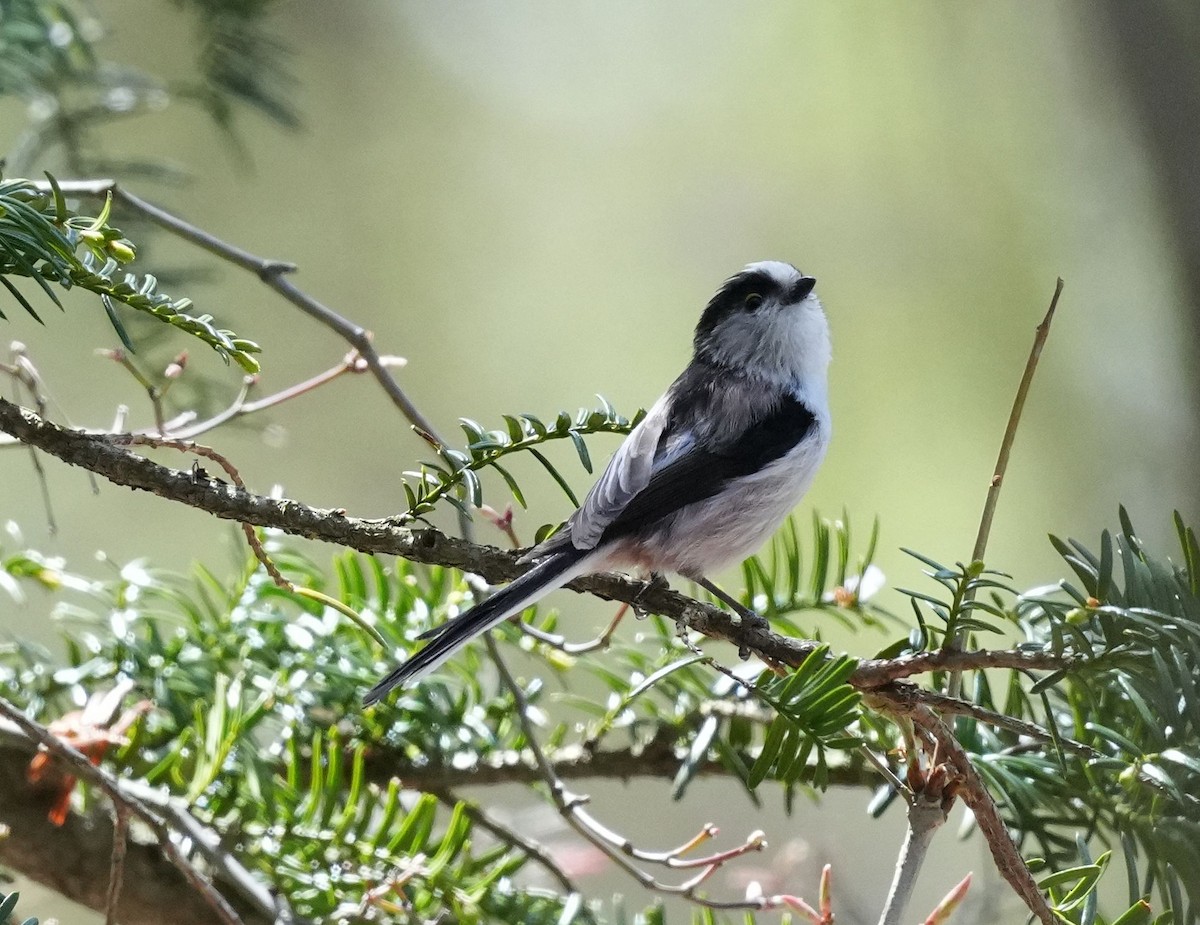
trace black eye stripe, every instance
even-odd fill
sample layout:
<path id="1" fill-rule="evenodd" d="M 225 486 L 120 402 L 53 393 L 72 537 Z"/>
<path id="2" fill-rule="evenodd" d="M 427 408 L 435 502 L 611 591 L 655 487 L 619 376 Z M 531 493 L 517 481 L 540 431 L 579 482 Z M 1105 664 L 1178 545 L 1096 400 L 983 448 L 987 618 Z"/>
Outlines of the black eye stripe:
<path id="1" fill-rule="evenodd" d="M 725 283 L 714 295 L 704 310 L 696 331 L 697 338 L 703 338 L 714 329 L 721 320 L 735 313 L 743 312 L 748 308 L 746 298 L 755 295 L 765 298 L 780 293 L 780 284 L 768 274 L 761 271 L 755 270 L 738 274 L 728 279 Z"/>

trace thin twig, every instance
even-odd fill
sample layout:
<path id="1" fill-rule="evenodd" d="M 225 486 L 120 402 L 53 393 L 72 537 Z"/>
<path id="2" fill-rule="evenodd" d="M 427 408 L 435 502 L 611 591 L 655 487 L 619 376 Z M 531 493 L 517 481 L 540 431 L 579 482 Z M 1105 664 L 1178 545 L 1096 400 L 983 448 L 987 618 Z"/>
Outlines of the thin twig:
<path id="1" fill-rule="evenodd" d="M 551 648 L 569 655 L 575 656 L 592 652 L 606 650 L 610 645 L 616 631 L 631 606 L 627 603 L 622 603 L 609 623 L 599 636 L 582 642 L 575 643 L 569 642 L 562 634 L 552 634 L 521 620 L 514 621 L 524 634 Z"/>
<path id="2" fill-rule="evenodd" d="M 888 782 L 895 791 L 902 794 L 907 790 L 906 786 L 884 760 L 874 753 L 874 751 L 864 744 L 858 750 L 867 760 Z"/>
<path id="3" fill-rule="evenodd" d="M 348 373 L 361 374 L 368 372 L 368 368 L 356 351 L 352 351 L 341 363 L 308 379 L 261 398 L 249 401 L 250 390 L 258 381 L 256 376 L 245 376 L 237 394 L 228 406 L 210 417 L 198 422 L 195 411 L 186 411 L 162 422 L 161 429 L 157 427 L 127 431 L 119 419 L 109 428 L 78 428 L 82 432 L 100 436 L 110 436 L 126 433 L 151 436 L 159 436 L 180 440 L 190 440 L 234 420 L 257 413 L 308 393 Z M 386 367 L 397 367 L 405 365 L 404 357 L 385 356 L 381 358 Z M 0 439 L 0 449 L 23 445 L 16 439 L 4 434 Z M 0 364 L 0 372 L 10 372 L 8 364 Z"/>
<path id="4" fill-rule="evenodd" d="M 515 554 L 449 537 L 431 528 L 414 529 L 398 525 L 392 520 L 366 520 L 347 516 L 344 511 L 315 509 L 295 501 L 250 494 L 224 482 L 169 468 L 113 443 L 118 438 L 95 436 L 59 427 L 33 413 L 0 398 L 0 429 L 73 465 L 81 466 L 115 483 L 147 491 L 227 519 L 326 542 L 367 553 L 396 555 L 414 562 L 448 567 L 475 574 L 492 583 L 512 580 L 527 569 Z M 739 623 L 732 614 L 669 589 L 648 589 L 645 583 L 608 572 L 577 578 L 566 587 L 606 599 L 638 604 L 707 636 L 749 649 L 767 661 L 796 667 L 815 649 L 815 643 Z M 982 650 L 975 652 L 933 651 L 890 659 L 864 660 L 848 680 L 857 689 L 868 690 L 885 686 L 892 680 L 929 671 L 991 667 L 1054 671 L 1079 663 L 1087 653 L 1054 654 L 1048 651 Z"/>
<path id="5" fill-rule="evenodd" d="M 131 446 L 146 446 L 154 448 L 168 448 L 198 456 L 213 461 L 221 467 L 239 489 L 246 491 L 246 486 L 238 470 L 227 457 L 210 447 L 190 441 L 135 434 L 120 435 L 110 437 L 113 444 Z M 240 526 L 255 556 L 278 587 L 290 591 L 294 590 L 291 582 L 284 577 L 265 550 L 252 525 L 246 522 L 240 522 Z"/>
<path id="6" fill-rule="evenodd" d="M 116 925 L 116 912 L 124 877 L 124 867 L 129 834 L 129 810 L 119 803 L 114 805 L 114 822 L 112 851 L 110 867 L 110 877 L 105 904 L 105 925 Z"/>
<path id="7" fill-rule="evenodd" d="M 582 809 L 588 798 L 568 790 L 541 748 L 529 715 L 529 704 L 524 691 L 509 670 L 492 636 L 487 634 L 484 639 L 505 687 L 513 697 L 516 713 L 528 747 L 554 803 L 569 826 L 633 877 L 646 889 L 668 895 L 677 895 L 708 908 L 731 910 L 739 909 L 760 910 L 777 907 L 783 903 L 763 897 L 729 901 L 712 900 L 696 893 L 700 886 L 727 861 L 753 850 L 762 850 L 767 845 L 760 833 L 753 833 L 741 846 L 705 859 L 705 865 L 695 876 L 680 884 L 663 883 L 633 862 L 631 858 L 653 859 L 671 866 L 684 866 L 665 860 L 676 856 L 669 852 L 663 855 L 649 855 L 637 851 L 628 840 L 608 829 Z"/>
<path id="8" fill-rule="evenodd" d="M 1048 337 L 1053 319 L 1064 284 L 1062 279 L 1058 278 L 1047 312 L 1035 331 L 1035 335 L 1022 377 L 1016 393 L 1002 440 L 995 468 L 989 486 L 972 555 L 973 562 L 984 562 L 992 524 L 1016 434 L 1027 398 L 1043 347 Z M 951 696 L 958 696 L 961 683 L 961 673 L 953 670 L 948 676 L 947 693 Z M 959 630 L 945 640 L 943 648 L 960 649 L 968 633 Z M 974 588 L 967 590 L 964 603 L 969 605 L 974 598 Z"/>
<path id="9" fill-rule="evenodd" d="M 240 526 L 251 550 L 277 587 L 301 597 L 316 601 L 346 616 L 386 651 L 388 644 L 379 631 L 351 607 L 315 589 L 295 585 L 281 573 L 269 555 L 251 524 L 241 521 Z M 210 447 L 188 441 L 155 437 L 148 435 L 113 435 L 113 443 L 174 449 L 212 460 L 222 467 L 237 487 L 245 491 L 246 487 L 237 469 L 227 457 Z"/>
<path id="10" fill-rule="evenodd" d="M 946 818 L 940 797 L 919 794 L 910 801 L 908 808 L 906 832 L 892 883 L 880 920 L 880 925 L 899 925 L 903 918 L 920 870 L 934 836 Z"/>
<path id="11" fill-rule="evenodd" d="M 968 716 L 982 723 L 1007 730 L 1040 743 L 1061 743 L 1064 749 L 1095 759 L 1102 758 L 1103 754 L 1088 745 L 1069 738 L 1054 735 L 1042 726 L 985 708 L 969 701 L 940 694 L 936 691 L 920 690 L 919 699 L 928 706 L 942 713 Z"/>
<path id="12" fill-rule="evenodd" d="M 45 417 L 46 407 L 46 400 L 42 389 L 40 376 L 25 352 L 24 343 L 14 342 L 11 348 L 14 363 L 10 366 L 5 365 L 5 370 L 11 376 L 14 398 L 20 403 L 22 385 L 28 390 L 38 413 Z M 57 525 L 51 496 L 45 472 L 36 449 L 29 446 L 30 461 L 40 488 L 49 534 L 53 536 L 57 534 Z"/>
<path id="13" fill-rule="evenodd" d="M 388 366 L 373 345 L 371 332 L 346 318 L 301 290 L 288 279 L 287 274 L 297 271 L 297 266 L 289 262 L 261 257 L 225 241 L 127 191 L 110 178 L 80 181 L 60 181 L 59 186 L 64 194 L 102 197 L 111 194 L 114 201 L 128 206 L 171 233 L 226 261 L 254 274 L 267 286 L 310 317 L 336 333 L 356 350 L 387 396 L 410 423 L 440 440 L 437 430 L 409 398 L 389 371 Z M 469 515 L 459 512 L 460 528 L 465 536 L 471 532 Z"/>
<path id="14" fill-rule="evenodd" d="M 938 649 L 883 659 L 863 659 L 848 680 L 857 687 L 879 686 L 916 675 L 939 671 L 960 671 L 990 668 L 1001 668 L 1028 671 L 1053 671 L 1071 667 L 1083 661 L 1084 655 L 1066 653 L 1061 656 L 1051 652 L 1025 649 L 1011 650 L 952 650 Z"/>
<path id="15" fill-rule="evenodd" d="M 1058 278 L 1049 307 L 1041 323 L 1037 326 L 1033 343 L 1012 407 L 1003 437 L 994 472 L 990 482 L 972 555 L 974 561 L 984 560 L 992 523 L 1016 434 L 1031 384 L 1064 286 L 1063 280 Z"/>
<path id="16" fill-rule="evenodd" d="M 462 798 L 449 789 L 427 790 L 448 807 L 453 808 L 460 805 L 472 822 L 490 833 L 499 840 L 532 859 L 544 869 L 567 894 L 577 894 L 581 891 L 571 880 L 569 876 L 542 845 L 522 835 L 494 818 L 475 802 Z"/>
<path id="17" fill-rule="evenodd" d="M 151 403 L 156 432 L 161 436 L 167 436 L 165 423 L 166 419 L 162 400 L 163 390 L 149 379 L 123 349 L 100 348 L 96 351 L 97 355 L 105 357 L 117 363 L 128 372 L 147 394 Z"/>

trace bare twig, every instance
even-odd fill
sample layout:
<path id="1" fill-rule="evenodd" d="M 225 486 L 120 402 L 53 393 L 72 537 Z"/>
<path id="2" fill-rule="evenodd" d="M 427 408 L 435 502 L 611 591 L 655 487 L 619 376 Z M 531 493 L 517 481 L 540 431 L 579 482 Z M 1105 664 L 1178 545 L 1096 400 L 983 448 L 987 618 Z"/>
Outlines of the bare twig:
<path id="1" fill-rule="evenodd" d="M 864 745 L 858 750 L 867 760 L 885 779 L 897 793 L 904 793 L 906 789 L 905 785 L 885 761 L 877 755 L 868 746 Z"/>
<path id="2" fill-rule="evenodd" d="M 114 444 L 132 446 L 148 446 L 154 448 L 168 448 L 195 455 L 216 462 L 240 490 L 247 491 L 246 486 L 237 468 L 222 454 L 210 447 L 189 441 L 144 435 L 123 435 L 117 434 L 110 438 Z M 252 525 L 241 521 L 240 526 L 253 553 L 277 586 L 290 591 L 294 589 L 290 581 L 284 577 L 266 552 Z"/>
<path id="3" fill-rule="evenodd" d="M 1014 442 L 1025 404 L 1043 347 L 1048 337 L 1053 319 L 1064 284 L 1062 279 L 1058 278 L 1048 309 L 1042 321 L 1037 327 L 1027 362 L 1016 393 L 1002 440 L 994 473 L 990 482 L 972 555 L 973 562 L 983 562 L 997 504 Z M 961 672 L 951 670 L 947 683 L 947 693 L 951 696 L 958 696 L 961 682 Z M 943 648 L 961 649 L 967 633 L 959 630 L 944 641 Z M 974 597 L 974 588 L 968 590 L 964 598 L 964 604 L 970 604 Z"/>
<path id="4" fill-rule="evenodd" d="M 241 521 L 239 525 L 254 555 L 277 586 L 294 594 L 314 600 L 337 611 L 351 620 L 386 650 L 389 646 L 378 630 L 351 607 L 313 588 L 296 586 L 283 575 L 270 557 L 251 524 Z M 118 435 L 109 438 L 116 444 L 169 448 L 196 455 L 213 461 L 220 465 L 238 488 L 246 492 L 246 487 L 236 467 L 226 457 L 210 447 L 187 441 L 142 435 Z"/>
<path id="5" fill-rule="evenodd" d="M 929 672 L 951 670 L 960 671 L 989 668 L 1003 668 L 1033 671 L 1043 670 L 1050 671 L 1071 667 L 1082 660 L 1082 656 L 1067 654 L 1059 656 L 1047 651 L 1027 650 L 980 650 L 968 651 L 943 649 L 926 651 L 889 659 L 863 659 L 849 681 L 856 686 L 871 687 Z"/>
<path id="6" fill-rule="evenodd" d="M 1090 758 L 1102 758 L 1102 754 L 1091 746 L 1063 736 L 1056 737 L 1046 729 L 1036 724 L 987 709 L 968 701 L 941 694 L 935 691 L 921 690 L 919 696 L 921 701 L 930 707 L 944 714 L 965 715 L 985 724 L 1005 729 L 1040 743 L 1060 743 L 1065 750 L 1075 752 Z"/>
<path id="7" fill-rule="evenodd" d="M 198 421 L 195 411 L 186 411 L 162 422 L 161 428 L 157 427 L 128 431 L 135 435 L 157 436 L 180 440 L 190 440 L 234 420 L 257 413 L 308 393 L 348 373 L 361 374 L 368 372 L 368 368 L 356 351 L 351 351 L 339 364 L 308 379 L 253 401 L 249 400 L 250 391 L 258 381 L 257 376 L 245 376 L 237 394 L 228 406 L 210 417 Z M 123 423 L 124 411 L 110 428 L 79 428 L 81 432 L 102 436 L 111 436 L 127 433 Z M 382 356 L 381 360 L 386 368 L 402 367 L 406 361 L 399 356 Z M 22 445 L 20 440 L 4 434 L 0 439 L 0 449 Z M 0 364 L 0 372 L 11 372 L 7 364 Z"/>
<path id="8" fill-rule="evenodd" d="M 909 786 L 902 790 L 908 803 L 906 834 L 894 874 L 894 878 L 880 920 L 880 925 L 898 925 L 905 916 L 908 903 L 934 834 L 944 823 L 954 800 L 955 782 L 951 771 L 935 761 L 926 773 L 917 766 L 918 756 L 912 756 L 908 776 Z"/>
<path id="9" fill-rule="evenodd" d="M 166 467 L 115 444 L 112 439 L 57 427 L 28 410 L 0 399 L 0 429 L 69 463 L 85 468 L 115 483 L 148 491 L 224 518 L 318 540 L 369 553 L 394 554 L 411 561 L 454 568 L 479 575 L 491 583 L 511 580 L 526 570 L 515 554 L 450 537 L 431 528 L 412 529 L 388 520 L 366 520 L 350 517 L 340 510 L 320 510 L 290 500 L 254 495 L 221 481 Z M 768 661 L 796 667 L 810 654 L 816 644 L 740 623 L 730 613 L 665 588 L 648 588 L 646 583 L 607 573 L 578 578 L 567 586 L 573 590 L 628 603 L 671 618 L 696 632 L 746 648 Z M 884 687 L 893 679 L 936 670 L 1000 667 L 1051 671 L 1070 667 L 1082 656 L 1023 651 L 983 650 L 976 652 L 928 652 L 910 656 L 862 662 L 848 682 L 862 690 Z"/>
<path id="10" fill-rule="evenodd" d="M 1059 278 L 1046 314 L 1036 329 L 1033 344 L 1016 394 L 1002 441 L 993 475 L 989 487 L 972 555 L 974 561 L 983 561 L 995 511 L 1012 448 L 1028 394 L 1064 285 L 1063 280 Z"/>
<path id="11" fill-rule="evenodd" d="M 743 900 L 719 901 L 698 894 L 699 887 L 725 863 L 750 851 L 762 850 L 767 845 L 761 833 L 752 833 L 742 845 L 700 860 L 701 870 L 694 876 L 679 884 L 664 883 L 637 865 L 634 860 L 660 863 L 670 867 L 690 867 L 695 865 L 679 861 L 679 854 L 708 837 L 708 827 L 697 837 L 674 851 L 662 853 L 639 852 L 628 840 L 604 826 L 582 808 L 589 798 L 568 790 L 541 748 L 528 713 L 529 705 L 523 689 L 510 672 L 492 637 L 484 637 L 492 659 L 500 673 L 503 684 L 513 697 L 517 715 L 528 747 L 554 803 L 569 826 L 628 873 L 646 889 L 666 895 L 677 895 L 708 908 L 761 910 L 784 905 L 781 898 L 754 897 Z"/>
<path id="12" fill-rule="evenodd" d="M 441 802 L 451 808 L 460 805 L 472 822 L 493 835 L 497 839 L 529 857 L 541 866 L 559 885 L 568 894 L 578 894 L 580 891 L 567 874 L 542 845 L 522 835 L 492 816 L 476 803 L 462 798 L 449 789 L 437 789 L 429 791 Z"/>
<path id="13" fill-rule="evenodd" d="M 607 649 L 610 645 L 616 631 L 631 606 L 627 603 L 622 603 L 607 626 L 597 637 L 577 643 L 569 642 L 564 635 L 548 633 L 524 621 L 514 621 L 523 633 L 551 648 L 569 655 L 574 656 Z"/>
<path id="14" fill-rule="evenodd" d="M 124 876 L 124 867 L 129 834 L 129 810 L 120 804 L 114 804 L 114 824 L 110 878 L 105 904 L 105 925 L 116 925 L 116 911 Z"/>
<path id="15" fill-rule="evenodd" d="M 4 369 L 11 377 L 14 396 L 19 403 L 22 399 L 21 394 L 22 387 L 28 390 L 36 409 L 44 417 L 47 403 L 40 376 L 26 352 L 24 344 L 16 340 L 11 345 L 12 365 L 5 364 Z M 30 460 L 42 495 L 43 507 L 46 515 L 48 532 L 53 536 L 57 533 L 57 525 L 47 479 L 36 449 L 29 447 Z"/>
<path id="16" fill-rule="evenodd" d="M 124 349 L 99 348 L 95 353 L 112 360 L 124 368 L 145 391 L 151 403 L 156 431 L 160 436 L 166 437 L 165 416 L 162 398 L 164 390 L 150 380 L 139 367 L 128 355 Z"/>
<path id="17" fill-rule="evenodd" d="M 388 365 L 375 349 L 371 332 L 349 320 L 302 291 L 286 277 L 298 268 L 289 262 L 261 257 L 229 243 L 127 191 L 110 178 L 79 181 L 63 181 L 58 184 L 65 195 L 101 197 L 111 194 L 114 201 L 133 209 L 169 232 L 232 264 L 254 274 L 267 286 L 310 317 L 336 333 L 354 348 L 389 398 L 407 420 L 431 435 L 437 436 L 437 430 L 408 397 L 388 369 Z"/>
<path id="18" fill-rule="evenodd" d="M 935 833 L 944 821 L 945 817 L 938 802 L 918 798 L 909 804 L 907 829 L 891 887 L 879 925 L 899 925 L 906 910 L 915 882 Z"/>

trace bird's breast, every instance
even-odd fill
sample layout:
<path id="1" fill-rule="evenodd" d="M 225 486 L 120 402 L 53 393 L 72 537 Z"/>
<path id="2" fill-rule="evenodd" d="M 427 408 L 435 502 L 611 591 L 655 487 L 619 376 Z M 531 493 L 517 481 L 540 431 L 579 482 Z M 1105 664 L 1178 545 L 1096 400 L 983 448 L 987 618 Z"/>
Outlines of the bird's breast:
<path id="1" fill-rule="evenodd" d="M 826 452 L 829 432 L 827 421 L 820 421 L 808 436 L 787 453 L 756 472 L 732 479 L 713 497 L 685 506 L 656 526 L 639 535 L 626 538 L 613 551 L 612 565 L 641 568 L 650 571 L 668 571 L 692 577 L 712 574 L 753 554 L 779 527 L 807 491 Z"/>

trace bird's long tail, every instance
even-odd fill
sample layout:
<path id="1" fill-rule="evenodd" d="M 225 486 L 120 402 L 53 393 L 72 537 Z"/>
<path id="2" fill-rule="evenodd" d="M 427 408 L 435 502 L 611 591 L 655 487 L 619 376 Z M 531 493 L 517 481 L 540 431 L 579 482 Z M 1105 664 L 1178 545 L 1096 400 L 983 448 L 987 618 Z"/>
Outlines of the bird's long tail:
<path id="1" fill-rule="evenodd" d="M 479 604 L 427 634 L 431 641 L 372 688 L 364 697 L 364 705 L 374 704 L 394 688 L 411 683 L 434 669 L 472 639 L 526 608 L 549 592 L 564 585 L 579 575 L 595 569 L 589 567 L 598 555 L 592 550 L 578 550 L 570 546 L 546 558 L 529 571 Z"/>

